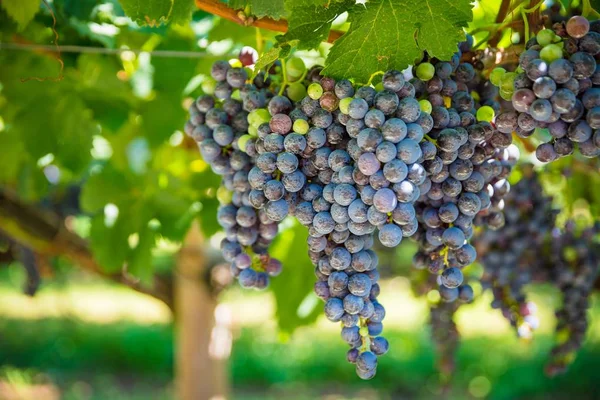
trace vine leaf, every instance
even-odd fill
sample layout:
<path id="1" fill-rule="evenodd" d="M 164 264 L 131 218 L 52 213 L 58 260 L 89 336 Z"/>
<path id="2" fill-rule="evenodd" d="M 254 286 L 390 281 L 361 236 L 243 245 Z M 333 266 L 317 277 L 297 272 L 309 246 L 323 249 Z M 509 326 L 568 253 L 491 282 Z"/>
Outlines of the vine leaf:
<path id="1" fill-rule="evenodd" d="M 23 30 L 34 17 L 40 8 L 40 0 L 4 0 L 0 2 L 0 3 L 7 13 L 13 20 L 17 22 L 19 30 Z"/>
<path id="2" fill-rule="evenodd" d="M 194 2 L 190 0 L 118 0 L 127 15 L 140 25 L 147 25 L 151 27 L 155 27 L 170 22 L 180 24 L 188 22 L 191 18 L 191 14 L 194 6 Z"/>
<path id="3" fill-rule="evenodd" d="M 281 47 L 274 47 L 262 54 L 255 64 L 255 72 L 261 71 L 277 60 L 279 58 L 281 51 Z"/>
<path id="4" fill-rule="evenodd" d="M 468 0 L 426 0 L 422 1 L 402 0 L 372 0 L 364 4 L 357 4 L 349 10 L 349 20 L 351 24 L 348 32 L 335 42 L 325 64 L 324 74 L 337 78 L 354 78 L 360 82 L 367 82 L 373 71 L 395 69 L 402 70 L 422 56 L 422 52 L 426 51 L 430 56 L 447 60 L 457 51 L 457 45 L 465 36 L 463 29 L 472 19 L 472 3 Z"/>
<path id="5" fill-rule="evenodd" d="M 90 19 L 93 9 L 100 3 L 96 0 L 54 0 L 54 4 L 58 7 L 60 7 L 65 14 L 76 18 L 80 20 Z"/>
<path id="6" fill-rule="evenodd" d="M 151 223 L 146 223 L 140 231 L 137 246 L 131 250 L 131 254 L 127 265 L 127 269 L 129 273 L 140 279 L 143 284 L 149 285 L 152 281 L 153 276 L 152 259 L 152 249 L 155 247 L 158 228 Z"/>
<path id="7" fill-rule="evenodd" d="M 297 46 L 299 41 L 293 40 L 287 43 L 278 44 L 269 50 L 262 54 L 255 64 L 255 68 L 254 70 L 255 74 L 262 70 L 266 68 L 273 63 L 278 59 L 288 57 L 291 52 L 292 47 Z"/>
<path id="8" fill-rule="evenodd" d="M 237 10 L 243 10 L 249 7 L 249 13 L 254 16 L 259 18 L 268 17 L 277 20 L 286 16 L 286 11 L 284 5 L 284 0 L 221 0 L 224 2 L 231 8 Z"/>
<path id="9" fill-rule="evenodd" d="M 281 38 L 286 41 L 299 40 L 298 49 L 310 49 L 318 47 L 321 43 L 327 39 L 333 20 L 353 6 L 356 1 L 348 0 L 330 3 L 322 0 L 286 0 L 285 3 L 287 14 L 289 15 L 288 22 L 289 27 L 287 33 Z"/>
<path id="10" fill-rule="evenodd" d="M 271 281 L 271 286 L 275 299 L 278 324 L 281 331 L 288 334 L 293 332 L 297 327 L 312 323 L 323 310 L 323 305 L 312 293 L 314 282 L 314 269 L 308 255 L 308 249 L 306 241 L 307 235 L 307 229 L 295 221 L 291 227 L 280 233 L 271 247 L 270 253 L 284 265 L 281 275 Z"/>

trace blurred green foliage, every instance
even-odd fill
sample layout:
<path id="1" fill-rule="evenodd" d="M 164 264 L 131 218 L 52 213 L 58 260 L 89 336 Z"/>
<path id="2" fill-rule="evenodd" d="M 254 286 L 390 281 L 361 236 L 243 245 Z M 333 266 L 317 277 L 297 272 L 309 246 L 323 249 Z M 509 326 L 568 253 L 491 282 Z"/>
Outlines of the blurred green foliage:
<path id="1" fill-rule="evenodd" d="M 284 398 L 305 399 L 334 394 L 355 398 L 398 398 L 427 399 L 440 395 L 439 377 L 434 366 L 434 353 L 427 331 L 411 332 L 388 329 L 388 338 L 397 351 L 381 359 L 381 371 L 373 381 L 357 382 L 349 365 L 339 360 L 346 348 L 334 332 L 312 329 L 286 343 L 280 343 L 268 328 L 243 328 L 233 348 L 230 366 L 235 398 L 248 399 L 254 391 L 264 398 Z M 172 378 L 173 356 L 172 350 L 173 332 L 171 325 L 150 325 L 140 326 L 126 322 L 97 325 L 70 319 L 20 320 L 4 319 L 0 324 L 0 363 L 25 370 L 45 371 L 52 381 L 64 388 L 74 381 L 85 380 L 93 387 L 97 399 L 110 399 L 106 381 L 113 381 L 113 385 L 128 385 L 132 396 L 147 385 L 166 387 Z M 534 344 L 520 343 L 513 336 L 492 336 L 468 337 L 463 341 L 457 357 L 458 369 L 447 398 L 532 399 L 563 399 L 572 398 L 591 399 L 597 387 L 595 371 L 600 367 L 600 346 L 596 343 L 587 343 L 566 375 L 553 379 L 543 376 L 543 366 L 553 338 L 539 335 Z M 95 378 L 85 376 L 92 370 Z"/>
<path id="2" fill-rule="evenodd" d="M 153 263 L 159 241 L 181 242 L 194 219 L 198 220 L 206 237 L 210 237 L 219 230 L 216 220 L 217 201 L 215 195 L 220 180 L 201 159 L 195 143 L 182 133 L 190 102 L 200 94 L 200 86 L 214 60 L 235 57 L 243 45 L 256 44 L 256 40 L 273 40 L 273 33 L 243 27 L 199 11 L 194 12 L 191 22 L 179 12 L 191 15 L 193 1 L 176 1 L 169 18 L 160 18 L 164 11 L 155 0 L 134 11 L 134 2 L 110 0 L 56 0 L 49 3 L 53 14 L 38 0 L 36 8 L 27 21 L 16 18 L 9 2 L 3 2 L 0 12 L 2 40 L 18 46 L 0 51 L 0 156 L 4 166 L 0 171 L 0 187 L 12 189 L 24 200 L 43 208 L 74 213 L 87 222 L 80 232 L 88 239 L 95 258 L 107 272 L 117 272 L 126 264 L 128 272 L 147 282 L 152 281 Z M 290 332 L 299 325 L 312 322 L 318 313 L 314 303 L 309 311 L 299 315 L 296 310 L 312 289 L 312 269 L 306 253 L 306 231 L 288 223 L 292 233 L 277 241 L 274 251 L 294 258 L 282 279 L 296 282 L 293 286 L 275 285 L 283 330 Z M 90 47 L 94 52 L 57 53 L 47 50 L 34 50 L 26 45 L 53 43 L 52 14 L 57 20 L 56 28 L 60 44 Z M 149 15 L 152 20 L 167 22 L 187 22 L 179 25 L 141 26 L 134 21 L 144 22 L 132 12 Z M 164 49 L 181 53 L 160 54 Z M 103 49 L 120 51 L 104 55 Z"/>

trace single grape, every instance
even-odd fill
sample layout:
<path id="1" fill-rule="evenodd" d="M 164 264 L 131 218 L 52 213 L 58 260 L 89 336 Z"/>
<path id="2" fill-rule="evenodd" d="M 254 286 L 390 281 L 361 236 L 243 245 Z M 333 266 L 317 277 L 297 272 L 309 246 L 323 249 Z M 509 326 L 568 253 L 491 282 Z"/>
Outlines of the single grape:
<path id="1" fill-rule="evenodd" d="M 540 58 L 545 62 L 549 64 L 564 57 L 562 49 L 559 45 L 553 44 L 549 44 L 543 48 L 540 52 Z"/>
<path id="2" fill-rule="evenodd" d="M 503 68 L 501 67 L 497 67 L 492 70 L 492 71 L 490 75 L 490 81 L 493 85 L 498 86 L 500 85 L 500 82 L 503 76 L 506 72 L 507 71 Z"/>
<path id="3" fill-rule="evenodd" d="M 543 47 L 548 45 L 552 43 L 556 35 L 555 34 L 551 29 L 544 29 L 540 31 L 539 31 L 536 37 L 536 39 L 539 45 Z"/>
<path id="4" fill-rule="evenodd" d="M 581 38 L 585 36 L 589 32 L 590 28 L 590 24 L 588 20 L 584 17 L 580 16 L 572 16 L 568 21 L 566 27 L 567 33 L 572 37 L 577 38 Z"/>
<path id="5" fill-rule="evenodd" d="M 495 113 L 493 108 L 489 106 L 481 106 L 477 111 L 476 115 L 477 121 L 483 121 L 490 122 L 494 119 Z"/>
<path id="6" fill-rule="evenodd" d="M 313 83 L 312 83 L 308 86 L 307 91 L 308 96 L 312 99 L 317 100 L 323 95 L 323 88 L 319 83 L 315 82 Z"/>
<path id="7" fill-rule="evenodd" d="M 419 64 L 416 69 L 416 76 L 420 79 L 424 81 L 429 81 L 434 76 L 435 72 L 435 68 L 432 64 L 428 62 L 424 62 L 424 63 Z"/>

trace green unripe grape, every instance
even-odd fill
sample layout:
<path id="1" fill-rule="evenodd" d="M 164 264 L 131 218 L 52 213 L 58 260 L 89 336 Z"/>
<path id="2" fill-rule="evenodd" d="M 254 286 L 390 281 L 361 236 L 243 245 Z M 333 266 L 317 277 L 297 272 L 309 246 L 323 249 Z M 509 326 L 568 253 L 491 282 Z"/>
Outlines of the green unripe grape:
<path id="1" fill-rule="evenodd" d="M 563 54 L 562 50 L 560 46 L 556 44 L 549 44 L 543 48 L 540 52 L 540 58 L 544 61 L 549 64 L 556 60 L 563 58 Z"/>
<path id="2" fill-rule="evenodd" d="M 297 80 L 305 73 L 306 67 L 302 59 L 297 57 L 293 57 L 288 59 L 286 63 L 286 67 L 287 77 L 288 81 L 292 82 Z"/>
<path id="3" fill-rule="evenodd" d="M 261 125 L 263 123 L 269 122 L 271 120 L 271 116 L 268 110 L 264 108 L 259 108 L 261 109 L 256 109 L 252 111 L 248 114 L 247 120 L 250 125 L 253 126 L 257 127 Z"/>
<path id="4" fill-rule="evenodd" d="M 421 110 L 422 111 L 429 114 L 432 112 L 432 105 L 428 100 L 424 99 L 419 101 L 420 106 Z"/>
<path id="5" fill-rule="evenodd" d="M 574 262 L 578 259 L 578 255 L 576 250 L 575 249 L 571 247 L 568 247 L 563 250 L 563 255 L 566 260 L 570 262 Z"/>
<path id="6" fill-rule="evenodd" d="M 350 97 L 346 97 L 346 98 L 341 99 L 338 106 L 340 110 L 343 114 L 348 114 L 349 109 L 349 105 L 354 98 Z"/>
<path id="7" fill-rule="evenodd" d="M 511 35 L 510 39 L 512 44 L 518 44 L 521 40 L 521 36 L 519 32 L 513 32 Z"/>
<path id="8" fill-rule="evenodd" d="M 303 135 L 307 133 L 309 129 L 309 125 L 307 121 L 302 119 L 297 119 L 293 124 L 293 131 L 296 133 L 301 134 Z"/>
<path id="9" fill-rule="evenodd" d="M 429 80 L 434 76 L 435 72 L 435 68 L 431 63 L 425 62 L 417 66 L 416 70 L 416 74 L 418 78 L 424 81 L 428 81 Z"/>
<path id="10" fill-rule="evenodd" d="M 289 85 L 287 89 L 287 94 L 290 99 L 291 100 L 295 102 L 302 100 L 306 95 L 307 93 L 305 86 L 301 83 L 297 82 Z"/>
<path id="11" fill-rule="evenodd" d="M 318 99 L 322 96 L 323 92 L 323 90 L 322 86 L 318 83 L 313 83 L 308 86 L 308 87 L 307 91 L 308 95 L 311 99 L 317 100 Z"/>
<path id="12" fill-rule="evenodd" d="M 239 89 L 236 89 L 232 92 L 231 97 L 232 99 L 236 100 L 241 101 L 241 95 Z"/>
<path id="13" fill-rule="evenodd" d="M 507 92 L 514 92 L 514 82 L 516 77 L 516 73 L 514 72 L 506 72 L 502 77 L 500 81 L 500 88 Z"/>
<path id="14" fill-rule="evenodd" d="M 222 186 L 221 186 L 217 189 L 216 196 L 216 197 L 220 204 L 226 204 L 231 203 L 233 195 L 233 193 Z"/>
<path id="15" fill-rule="evenodd" d="M 246 146 L 247 142 L 253 137 L 250 135 L 243 135 L 238 138 L 238 142 L 237 142 L 239 150 L 245 152 L 246 150 Z"/>
<path id="16" fill-rule="evenodd" d="M 543 47 L 547 45 L 552 43 L 555 37 L 555 33 L 552 30 L 548 29 L 542 29 L 537 35 L 536 39 L 539 45 Z"/>
<path id="17" fill-rule="evenodd" d="M 506 72 L 505 68 L 499 67 L 498 67 L 493 69 L 490 75 L 490 82 L 495 86 L 499 86 L 502 78 Z"/>
<path id="18" fill-rule="evenodd" d="M 206 94 L 213 95 L 216 87 L 216 82 L 213 78 L 208 78 L 203 81 L 201 85 L 202 91 Z"/>
<path id="19" fill-rule="evenodd" d="M 253 137 L 257 137 L 258 135 L 258 127 L 254 125 L 249 125 L 248 128 L 248 134 Z"/>
<path id="20" fill-rule="evenodd" d="M 230 58 L 229 63 L 232 68 L 242 68 L 243 66 L 242 62 L 238 59 L 237 58 L 235 59 L 231 59 Z"/>
<path id="21" fill-rule="evenodd" d="M 495 115 L 494 109 L 492 107 L 488 106 L 481 106 L 477 111 L 476 115 L 477 121 L 482 122 L 490 122 L 494 119 Z"/>
<path id="22" fill-rule="evenodd" d="M 511 101 L 512 99 L 513 91 L 507 91 L 503 89 L 500 89 L 499 92 L 501 98 L 507 101 Z"/>

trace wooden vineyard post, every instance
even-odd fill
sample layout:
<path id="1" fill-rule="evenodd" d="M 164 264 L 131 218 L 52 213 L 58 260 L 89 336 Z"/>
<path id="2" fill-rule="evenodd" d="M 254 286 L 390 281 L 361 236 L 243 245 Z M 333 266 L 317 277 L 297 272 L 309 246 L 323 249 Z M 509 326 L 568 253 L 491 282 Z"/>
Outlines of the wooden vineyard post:
<path id="1" fill-rule="evenodd" d="M 204 239 L 197 223 L 194 223 L 187 234 L 179 254 L 175 274 L 175 295 L 176 341 L 175 346 L 177 399 L 182 400 L 219 400 L 228 398 L 228 376 L 226 363 L 231 345 L 231 337 L 227 310 L 218 305 L 215 297 L 208 286 L 205 277 L 208 264 L 204 248 Z"/>

